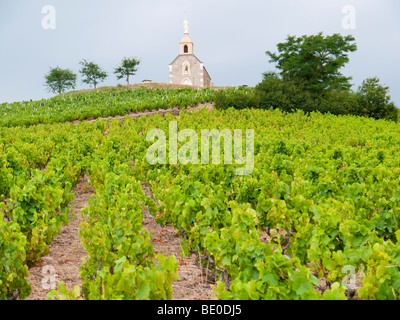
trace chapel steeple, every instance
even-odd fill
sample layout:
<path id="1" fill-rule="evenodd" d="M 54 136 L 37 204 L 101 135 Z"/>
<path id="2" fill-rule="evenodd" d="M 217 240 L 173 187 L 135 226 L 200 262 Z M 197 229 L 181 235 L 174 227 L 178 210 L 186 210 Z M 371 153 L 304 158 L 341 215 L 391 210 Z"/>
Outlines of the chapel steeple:
<path id="1" fill-rule="evenodd" d="M 192 41 L 189 36 L 189 22 L 186 16 L 184 23 L 183 22 L 184 30 L 184 36 L 180 42 L 180 55 L 193 55 L 194 49 L 193 51 L 194 45 Z"/>

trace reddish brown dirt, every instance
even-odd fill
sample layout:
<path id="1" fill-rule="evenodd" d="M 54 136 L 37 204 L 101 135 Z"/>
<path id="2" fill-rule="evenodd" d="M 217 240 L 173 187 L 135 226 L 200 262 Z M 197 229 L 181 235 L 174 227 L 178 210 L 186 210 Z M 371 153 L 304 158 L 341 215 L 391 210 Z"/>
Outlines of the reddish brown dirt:
<path id="1" fill-rule="evenodd" d="M 48 266 L 52 267 L 55 273 L 55 281 L 53 285 L 54 290 L 58 282 L 63 281 L 68 290 L 72 290 L 75 285 L 81 286 L 81 282 L 79 270 L 82 260 L 87 254 L 80 242 L 78 231 L 79 226 L 82 220 L 81 209 L 88 205 L 88 200 L 94 191 L 88 183 L 88 176 L 84 176 L 80 180 L 74 190 L 75 194 L 75 198 L 72 206 L 73 210 L 70 219 L 69 224 L 62 227 L 61 231 L 49 246 L 50 252 L 45 256 L 31 268 L 29 269 L 30 275 L 28 279 L 32 287 L 32 294 L 24 300 L 48 300 L 47 293 L 52 289 L 43 289 L 42 280 L 46 278 L 51 279 L 52 275 L 46 274 L 45 271 Z"/>
<path id="2" fill-rule="evenodd" d="M 147 229 L 152 236 L 152 244 L 156 253 L 162 254 L 166 256 L 175 256 L 179 263 L 178 273 L 180 280 L 175 281 L 172 285 L 173 291 L 173 300 L 212 300 L 213 296 L 212 292 L 213 290 L 211 286 L 215 285 L 215 281 L 212 280 L 212 276 L 207 269 L 202 268 L 200 263 L 198 263 L 196 255 L 192 254 L 186 257 L 182 257 L 181 252 L 181 237 L 176 229 L 170 225 L 165 226 L 157 224 L 154 216 L 150 215 L 148 209 L 145 209 L 143 213 L 144 218 L 142 223 L 143 227 Z M 146 194 L 153 197 L 150 188 L 142 181 L 142 187 Z"/>
<path id="3" fill-rule="evenodd" d="M 120 115 L 104 118 L 101 117 L 96 119 L 79 120 L 73 121 L 74 124 L 78 124 L 81 122 L 95 122 L 99 120 L 104 120 L 119 119 L 122 121 L 124 120 L 126 116 L 128 116 L 132 118 L 138 118 L 142 116 L 146 116 L 147 117 L 152 115 L 159 114 L 163 116 L 168 113 L 178 116 L 182 110 L 193 111 L 191 112 L 196 111 L 202 108 L 206 108 L 210 110 L 214 109 L 214 104 L 212 103 L 207 103 L 203 104 L 199 104 L 199 105 L 194 107 L 190 106 L 184 109 L 180 109 L 176 107 L 174 108 L 156 110 L 139 112 L 133 113 L 129 113 L 123 116 Z"/>

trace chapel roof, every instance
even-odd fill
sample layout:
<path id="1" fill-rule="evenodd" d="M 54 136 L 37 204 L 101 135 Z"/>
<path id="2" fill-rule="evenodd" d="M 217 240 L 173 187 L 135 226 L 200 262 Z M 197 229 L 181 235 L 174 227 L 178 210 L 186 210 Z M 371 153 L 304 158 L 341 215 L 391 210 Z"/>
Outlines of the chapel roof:
<path id="1" fill-rule="evenodd" d="M 204 63 L 202 61 L 193 54 L 182 54 L 178 55 L 170 65 L 172 65 L 179 57 L 184 56 L 192 56 L 197 59 L 200 63 Z"/>

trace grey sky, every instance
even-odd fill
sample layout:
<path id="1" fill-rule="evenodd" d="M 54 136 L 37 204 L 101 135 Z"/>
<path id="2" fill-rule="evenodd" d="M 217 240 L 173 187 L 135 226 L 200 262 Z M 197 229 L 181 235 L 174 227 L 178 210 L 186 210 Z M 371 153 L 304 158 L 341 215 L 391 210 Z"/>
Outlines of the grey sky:
<path id="1" fill-rule="evenodd" d="M 252 86 L 260 82 L 262 72 L 275 69 L 265 54 L 266 50 L 276 51 L 276 44 L 284 41 L 288 34 L 294 35 L 315 34 L 321 31 L 325 34 L 341 33 L 355 35 L 358 51 L 350 55 L 350 62 L 343 71 L 347 76 L 353 76 L 353 83 L 357 86 L 367 77 L 378 76 L 384 84 L 390 86 L 392 99 L 400 108 L 400 0 L 289 0 L 271 1 L 249 0 L 245 1 L 227 0 L 80 0 L 0 0 L 0 102 L 47 98 L 53 96 L 43 87 L 44 75 L 52 67 L 70 68 L 77 73 L 80 68 L 79 61 L 83 59 L 94 60 L 111 75 L 102 85 L 125 84 L 123 80 L 117 81 L 113 71 L 123 57 L 137 56 L 142 59 L 140 69 L 130 82 L 137 83 L 149 78 L 155 82 L 168 82 L 168 66 L 179 53 L 178 43 L 183 36 L 183 21 L 187 12 L 190 24 L 190 36 L 195 45 L 195 55 L 203 61 L 215 85 L 223 86 L 248 84 Z M 47 4 L 56 8 L 56 30 L 43 30 L 42 25 L 42 8 Z M 341 8 L 351 4 L 356 10 L 356 30 L 346 30 L 341 26 L 344 15 Z M 89 88 L 79 80 L 77 89 Z"/>

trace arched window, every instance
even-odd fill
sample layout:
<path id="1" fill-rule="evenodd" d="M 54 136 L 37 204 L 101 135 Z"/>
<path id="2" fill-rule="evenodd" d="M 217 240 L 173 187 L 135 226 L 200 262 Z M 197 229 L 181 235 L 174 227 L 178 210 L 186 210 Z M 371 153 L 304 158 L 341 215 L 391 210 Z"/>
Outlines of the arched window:
<path id="1" fill-rule="evenodd" d="M 188 53 L 188 47 L 186 44 L 184 47 L 184 53 Z"/>
<path id="2" fill-rule="evenodd" d="M 186 62 L 183 62 L 182 67 L 182 74 L 185 75 L 190 75 L 191 71 L 190 73 L 190 63 L 188 61 L 184 61 Z"/>

